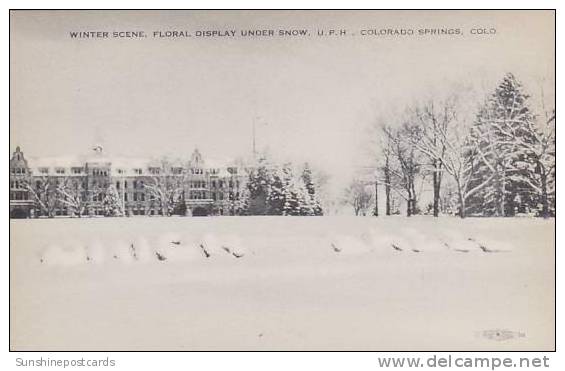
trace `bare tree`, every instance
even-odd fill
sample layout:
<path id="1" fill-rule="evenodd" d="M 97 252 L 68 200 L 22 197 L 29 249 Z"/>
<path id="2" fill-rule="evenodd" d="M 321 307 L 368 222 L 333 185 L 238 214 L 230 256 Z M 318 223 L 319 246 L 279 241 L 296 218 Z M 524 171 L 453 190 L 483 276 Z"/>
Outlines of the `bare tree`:
<path id="1" fill-rule="evenodd" d="M 352 206 L 356 216 L 362 215 L 365 216 L 370 209 L 372 204 L 373 198 L 373 194 L 372 190 L 369 190 L 366 182 L 358 179 L 354 179 L 346 189 L 345 194 L 344 202 L 349 205 Z"/>
<path id="2" fill-rule="evenodd" d="M 421 106 L 415 108 L 412 113 L 417 123 L 415 128 L 417 134 L 409 137 L 413 142 L 412 144 L 425 156 L 429 162 L 427 165 L 431 167 L 433 178 L 432 182 L 433 186 L 433 214 L 436 218 L 439 214 L 439 205 L 440 201 L 442 180 L 444 169 L 444 159 L 447 148 L 445 141 L 454 122 L 455 114 L 455 109 L 454 96 L 452 98 L 436 102 L 431 100 Z"/>
<path id="3" fill-rule="evenodd" d="M 442 155 L 442 164 L 445 171 L 450 174 L 455 184 L 458 199 L 459 209 L 458 214 L 463 219 L 466 215 L 466 200 L 485 187 L 495 177 L 494 172 L 487 177 L 483 177 L 479 182 L 476 182 L 478 169 L 482 159 L 480 152 L 480 143 L 478 139 L 470 135 L 471 130 L 468 123 L 456 120 L 456 123 L 450 131 L 444 130 L 440 130 L 440 140 L 445 146 L 445 150 Z M 471 187 L 471 180 L 475 180 L 475 184 Z"/>
<path id="4" fill-rule="evenodd" d="M 150 196 L 159 203 L 161 210 L 163 216 L 171 216 L 177 203 L 181 201 L 183 192 L 183 184 L 187 174 L 183 171 L 179 174 L 174 174 L 172 170 L 170 162 L 165 159 L 163 159 L 158 171 L 150 176 L 149 182 L 144 183 L 144 187 Z"/>
<path id="5" fill-rule="evenodd" d="M 395 190 L 405 199 L 407 206 L 407 217 L 418 213 L 417 200 L 418 193 L 416 187 L 416 179 L 420 172 L 421 165 L 416 146 L 414 144 L 420 135 L 419 130 L 415 124 L 406 120 L 399 129 L 393 130 L 390 128 L 385 129 L 385 134 L 391 142 L 390 150 L 396 166 L 389 164 L 388 169 L 390 173 L 390 180 L 391 190 Z"/>
<path id="6" fill-rule="evenodd" d="M 383 127 L 384 136 L 384 140 L 381 141 L 382 154 L 384 159 L 382 169 L 384 178 L 382 182 L 385 186 L 385 214 L 390 217 L 391 213 L 391 167 L 392 145 L 392 141 L 391 137 L 388 133 L 390 130 L 390 128 Z"/>
<path id="7" fill-rule="evenodd" d="M 80 180 L 74 179 L 70 177 L 66 177 L 61 179 L 56 189 L 60 203 L 68 208 L 72 214 L 80 218 L 85 212 L 89 204 L 88 198 Z"/>
<path id="8" fill-rule="evenodd" d="M 59 198 L 58 196 L 57 187 L 52 177 L 46 176 L 39 177 L 35 177 L 33 181 L 25 181 L 24 185 L 27 190 L 42 213 L 46 215 L 50 218 L 53 218 L 55 214 L 55 210 L 58 205 Z"/>

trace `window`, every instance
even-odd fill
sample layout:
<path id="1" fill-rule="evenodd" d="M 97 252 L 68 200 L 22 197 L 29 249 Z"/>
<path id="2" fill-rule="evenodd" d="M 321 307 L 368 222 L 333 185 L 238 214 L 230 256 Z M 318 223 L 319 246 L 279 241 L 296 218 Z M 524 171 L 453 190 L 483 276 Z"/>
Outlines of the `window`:
<path id="1" fill-rule="evenodd" d="M 128 185 L 127 181 L 124 181 L 124 188 L 127 188 L 128 186 Z"/>
<path id="2" fill-rule="evenodd" d="M 108 171 L 106 170 L 97 169 L 93 169 L 92 174 L 92 175 L 97 176 L 108 176 Z"/>
<path id="3" fill-rule="evenodd" d="M 229 188 L 233 188 L 233 181 L 230 180 L 229 183 Z"/>
<path id="4" fill-rule="evenodd" d="M 116 183 L 116 189 L 118 189 L 119 191 L 120 187 L 120 183 L 118 180 Z"/>
<path id="5" fill-rule="evenodd" d="M 220 180 L 219 183 L 219 188 L 223 188 L 223 181 Z"/>
<path id="6" fill-rule="evenodd" d="M 140 193 L 140 199 L 141 201 L 145 201 L 145 194 L 144 193 Z"/>
<path id="7" fill-rule="evenodd" d="M 221 191 L 219 194 L 219 198 L 221 202 L 224 198 L 224 195 Z"/>
<path id="8" fill-rule="evenodd" d="M 124 172 L 124 170 L 122 169 L 117 169 L 117 173 L 119 174 L 123 174 Z"/>
<path id="9" fill-rule="evenodd" d="M 216 181 L 214 180 L 212 180 L 211 184 L 212 188 L 216 188 Z"/>
<path id="10" fill-rule="evenodd" d="M 137 180 L 134 180 L 133 183 L 133 188 L 136 189 L 137 189 Z"/>
<path id="11" fill-rule="evenodd" d="M 124 193 L 124 201 L 126 201 L 127 203 L 128 199 L 128 194 L 126 193 Z"/>
<path id="12" fill-rule="evenodd" d="M 149 171 L 151 174 L 156 175 L 160 174 L 160 168 L 150 168 Z"/>
<path id="13" fill-rule="evenodd" d="M 73 167 L 71 170 L 72 174 L 81 174 L 82 172 L 82 168 L 78 167 Z"/>
<path id="14" fill-rule="evenodd" d="M 40 168 L 39 167 L 39 172 L 42 174 L 48 174 L 48 168 L 44 167 Z"/>
<path id="15" fill-rule="evenodd" d="M 134 171 L 135 174 L 141 175 L 142 173 L 142 169 L 140 168 L 135 168 Z"/>
<path id="16" fill-rule="evenodd" d="M 137 201 L 137 193 L 133 193 L 133 201 Z"/>
<path id="17" fill-rule="evenodd" d="M 212 198 L 215 202 L 217 198 L 216 192 L 213 192 L 212 194 Z"/>

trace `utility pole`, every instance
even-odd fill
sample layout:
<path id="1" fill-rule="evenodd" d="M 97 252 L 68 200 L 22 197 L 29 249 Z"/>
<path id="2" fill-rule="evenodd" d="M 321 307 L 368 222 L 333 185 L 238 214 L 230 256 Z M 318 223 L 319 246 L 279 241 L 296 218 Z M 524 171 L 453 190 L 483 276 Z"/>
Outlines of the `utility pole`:
<path id="1" fill-rule="evenodd" d="M 379 180 L 375 179 L 375 203 L 374 216 L 377 217 L 379 216 L 378 207 L 378 181 Z"/>

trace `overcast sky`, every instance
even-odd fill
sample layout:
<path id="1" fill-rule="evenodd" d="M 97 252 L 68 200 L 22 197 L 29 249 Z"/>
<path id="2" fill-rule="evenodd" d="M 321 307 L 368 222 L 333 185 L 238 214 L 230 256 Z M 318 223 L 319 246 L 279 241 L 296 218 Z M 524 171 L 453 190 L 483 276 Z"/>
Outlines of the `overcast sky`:
<path id="1" fill-rule="evenodd" d="M 281 156 L 314 163 L 339 178 L 364 157 L 365 128 L 382 113 L 416 98 L 450 89 L 455 84 L 469 84 L 486 91 L 493 88 L 506 72 L 513 72 L 530 89 L 538 89 L 538 81 L 545 81 L 547 95 L 552 97 L 554 76 L 554 21 L 552 12 L 276 12 L 27 12 L 11 12 L 11 149 L 18 145 L 29 156 L 50 156 L 86 153 L 96 143 L 104 145 L 105 154 L 121 156 L 189 155 L 197 146 L 204 156 L 221 157 L 248 156 L 251 152 L 251 132 L 253 117 L 257 120 L 257 145 Z M 197 30 L 214 30 L 281 29 L 309 29 L 310 37 L 225 38 L 201 38 L 194 36 Z M 460 28 L 464 35 L 426 37 L 360 36 L 361 30 L 384 28 Z M 70 31 L 123 31 L 143 29 L 149 37 L 140 39 L 70 39 Z M 194 37 L 173 39 L 153 38 L 153 31 L 188 30 Z M 316 37 L 316 30 L 346 29 L 348 34 L 342 37 Z M 474 36 L 469 33 L 473 27 L 496 28 L 495 36 Z"/>

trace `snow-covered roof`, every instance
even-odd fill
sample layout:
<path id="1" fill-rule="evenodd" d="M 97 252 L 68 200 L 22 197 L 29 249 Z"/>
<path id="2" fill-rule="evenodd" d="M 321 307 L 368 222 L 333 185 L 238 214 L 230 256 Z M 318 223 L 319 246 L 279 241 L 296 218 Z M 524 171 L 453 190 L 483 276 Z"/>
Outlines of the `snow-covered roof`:
<path id="1" fill-rule="evenodd" d="M 121 175 L 139 175 L 137 169 L 142 169 L 142 175 L 146 175 L 149 168 L 161 168 L 165 162 L 169 167 L 181 167 L 186 168 L 190 161 L 177 158 L 166 158 L 162 159 L 154 158 L 146 158 L 106 156 L 99 153 L 94 155 L 82 156 L 62 156 L 52 157 L 30 158 L 27 162 L 33 175 L 45 174 L 44 169 L 47 169 L 47 174 L 55 174 L 56 170 L 60 168 L 67 169 L 75 168 L 94 167 L 98 166 L 110 168 L 112 172 L 117 171 Z M 228 175 L 226 168 L 230 166 L 237 166 L 235 161 L 227 158 L 205 158 L 200 165 L 205 169 L 214 169 L 219 170 L 219 173 L 226 173 L 223 175 Z M 64 174 L 72 175 L 72 172 L 69 171 Z"/>

